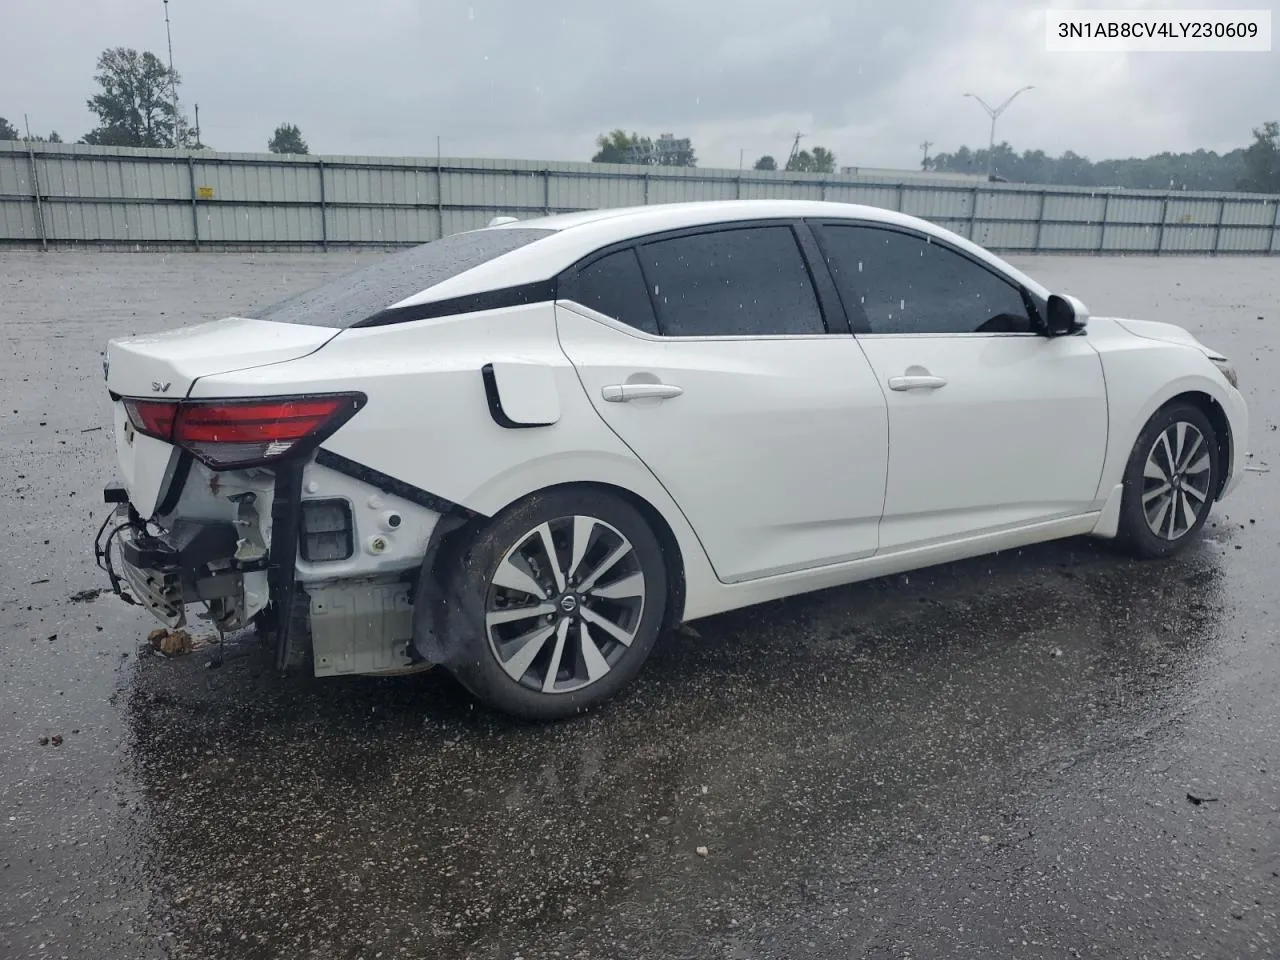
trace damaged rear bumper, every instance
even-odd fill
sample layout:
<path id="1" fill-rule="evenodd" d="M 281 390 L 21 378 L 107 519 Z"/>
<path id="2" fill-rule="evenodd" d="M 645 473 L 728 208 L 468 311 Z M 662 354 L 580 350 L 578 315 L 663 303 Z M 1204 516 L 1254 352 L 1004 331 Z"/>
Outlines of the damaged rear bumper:
<path id="1" fill-rule="evenodd" d="M 95 536 L 94 553 L 97 564 L 107 575 L 113 592 L 126 602 L 144 607 L 171 630 L 186 624 L 186 604 L 204 603 L 210 624 L 221 631 L 243 627 L 272 600 L 269 576 L 271 569 L 269 551 L 262 537 L 254 494 L 246 493 L 237 498 L 237 520 L 175 519 L 166 529 L 144 520 L 129 500 L 123 488 L 112 483 L 104 491 L 104 501 L 114 506 Z"/>

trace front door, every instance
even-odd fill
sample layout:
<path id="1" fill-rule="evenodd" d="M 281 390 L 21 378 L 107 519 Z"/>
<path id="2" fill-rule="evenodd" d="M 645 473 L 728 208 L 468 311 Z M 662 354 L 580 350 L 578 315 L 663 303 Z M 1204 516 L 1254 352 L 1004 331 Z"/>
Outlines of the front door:
<path id="1" fill-rule="evenodd" d="M 567 286 L 556 313 L 560 340 L 598 414 L 665 486 L 694 529 L 721 581 L 736 582 L 868 556 L 876 552 L 887 462 L 887 424 L 884 397 L 860 348 L 849 333 L 829 333 L 792 228 L 783 224 L 709 231 L 653 241 L 615 251 L 585 266 Z"/>
<path id="2" fill-rule="evenodd" d="M 880 548 L 881 554 L 1095 510 L 1109 427 L 1101 360 L 1085 336 L 1049 338 L 1034 333 L 1030 306 L 1017 287 L 985 265 L 917 234 L 865 226 L 826 224 L 818 233 L 846 307 L 861 311 L 871 332 L 858 339 L 888 402 L 890 453 Z"/>

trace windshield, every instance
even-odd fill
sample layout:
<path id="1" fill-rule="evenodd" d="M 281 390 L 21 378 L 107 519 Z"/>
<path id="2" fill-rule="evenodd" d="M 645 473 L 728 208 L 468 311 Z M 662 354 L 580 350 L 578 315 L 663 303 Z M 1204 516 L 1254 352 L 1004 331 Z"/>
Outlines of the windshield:
<path id="1" fill-rule="evenodd" d="M 251 318 L 277 322 L 343 328 L 352 326 L 403 299 L 551 234 L 550 229 L 508 228 L 455 234 L 385 257 L 368 266 L 338 276 L 323 284 L 251 312 Z"/>

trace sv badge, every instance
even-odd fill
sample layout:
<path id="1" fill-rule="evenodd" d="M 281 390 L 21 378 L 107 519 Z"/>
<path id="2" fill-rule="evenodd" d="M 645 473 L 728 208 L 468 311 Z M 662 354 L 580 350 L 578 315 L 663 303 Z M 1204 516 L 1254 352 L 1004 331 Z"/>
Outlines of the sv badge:
<path id="1" fill-rule="evenodd" d="M 172 382 L 165 382 L 151 381 L 151 388 L 153 392 L 166 393 L 170 388 Z"/>

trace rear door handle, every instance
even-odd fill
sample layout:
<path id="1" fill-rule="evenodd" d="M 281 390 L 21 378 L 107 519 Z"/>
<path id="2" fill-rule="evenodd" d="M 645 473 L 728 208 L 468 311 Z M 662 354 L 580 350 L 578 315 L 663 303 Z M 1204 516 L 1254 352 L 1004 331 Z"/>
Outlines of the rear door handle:
<path id="1" fill-rule="evenodd" d="M 639 399 L 667 399 L 682 396 L 683 390 L 680 386 L 660 383 L 626 383 L 628 384 L 610 385 L 602 387 L 602 395 L 604 400 L 610 402 L 626 402 Z"/>
<path id="2" fill-rule="evenodd" d="M 888 383 L 891 390 L 898 391 L 906 391 L 914 389 L 937 389 L 945 386 L 947 381 L 943 378 L 931 375 L 904 375 L 889 378 Z"/>

